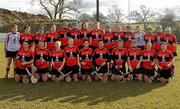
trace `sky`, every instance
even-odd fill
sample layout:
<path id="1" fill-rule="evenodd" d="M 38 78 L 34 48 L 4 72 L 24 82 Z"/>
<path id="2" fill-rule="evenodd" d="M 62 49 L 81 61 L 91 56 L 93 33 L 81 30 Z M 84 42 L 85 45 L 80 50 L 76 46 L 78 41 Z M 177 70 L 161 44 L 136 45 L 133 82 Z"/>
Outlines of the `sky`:
<path id="1" fill-rule="evenodd" d="M 162 10 L 166 8 L 172 8 L 179 7 L 180 9 L 180 0 L 130 0 L 130 4 L 131 10 L 138 9 L 139 6 L 142 5 L 146 5 L 148 7 L 152 8 L 152 10 Z M 0 8 L 4 8 L 6 9 L 20 11 L 33 13 L 37 14 L 42 13 L 42 11 L 37 4 L 32 5 L 31 2 L 31 0 L 0 0 Z M 112 7 L 114 5 L 116 5 L 121 8 L 122 12 L 126 14 L 128 13 L 128 0 L 99 0 L 100 2 L 100 12 L 101 12 L 105 15 L 107 15 L 108 11 L 108 9 Z M 87 5 L 87 7 L 88 11 L 85 11 L 89 14 L 91 14 L 96 11 L 96 0 L 83 0 L 83 3 Z"/>

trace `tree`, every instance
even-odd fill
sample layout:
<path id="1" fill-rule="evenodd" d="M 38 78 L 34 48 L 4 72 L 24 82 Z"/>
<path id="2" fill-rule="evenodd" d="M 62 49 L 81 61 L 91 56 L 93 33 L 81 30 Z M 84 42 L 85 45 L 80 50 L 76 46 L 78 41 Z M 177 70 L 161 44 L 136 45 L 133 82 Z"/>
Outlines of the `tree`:
<path id="1" fill-rule="evenodd" d="M 38 2 L 39 6 L 43 9 L 48 16 L 49 18 L 54 19 L 70 18 L 72 18 L 74 16 L 74 12 L 76 12 L 80 13 L 82 10 L 83 9 L 82 0 L 70 0 L 72 1 L 68 0 L 32 0 L 32 5 L 34 2 Z M 78 8 L 77 6 L 78 4 Z"/>
<path id="2" fill-rule="evenodd" d="M 92 16 L 89 15 L 85 13 L 83 13 L 79 16 L 79 20 L 82 21 L 88 21 L 92 20 Z"/>
<path id="3" fill-rule="evenodd" d="M 160 19 L 160 23 L 162 26 L 164 28 L 168 26 L 173 27 L 176 25 L 175 19 L 176 17 L 173 10 L 171 9 L 166 8 L 164 12 L 164 16 L 163 14 L 162 17 Z"/>
<path id="4" fill-rule="evenodd" d="M 122 13 L 120 8 L 118 7 L 116 6 L 118 5 L 113 5 L 113 7 L 109 9 L 108 13 L 107 18 L 110 23 L 114 23 L 114 24 L 118 23 L 122 23 L 122 22 L 124 19 L 124 15 Z"/>
<path id="5" fill-rule="evenodd" d="M 142 23 L 144 27 L 145 31 L 147 28 L 149 23 L 156 21 L 158 16 L 157 17 L 158 14 L 157 13 L 152 11 L 151 8 L 149 8 L 143 5 L 141 5 L 139 9 L 140 10 L 135 10 L 131 12 L 131 16 L 132 20 L 134 20 L 138 23 Z"/>

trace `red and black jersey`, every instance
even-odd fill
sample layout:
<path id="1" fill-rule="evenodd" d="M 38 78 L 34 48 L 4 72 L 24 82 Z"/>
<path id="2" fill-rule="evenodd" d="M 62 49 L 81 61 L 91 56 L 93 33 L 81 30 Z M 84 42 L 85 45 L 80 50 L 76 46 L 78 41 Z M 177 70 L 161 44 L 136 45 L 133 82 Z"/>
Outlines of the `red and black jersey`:
<path id="1" fill-rule="evenodd" d="M 75 28 L 71 30 L 70 33 L 70 37 L 74 39 L 74 46 L 75 46 L 79 47 L 80 45 L 80 37 L 81 33 L 79 29 L 75 29 Z"/>
<path id="2" fill-rule="evenodd" d="M 56 69 L 60 67 L 61 67 L 61 66 L 63 62 L 63 60 L 66 56 L 64 51 L 62 50 L 56 51 L 58 50 L 52 50 L 51 52 L 51 56 L 50 57 L 52 62 L 54 63 L 52 67 L 54 68 L 52 69 Z"/>
<path id="3" fill-rule="evenodd" d="M 77 65 L 78 63 L 78 53 L 79 55 L 78 47 L 75 46 L 71 47 L 67 46 L 69 47 L 65 47 L 64 50 L 64 51 L 66 55 L 66 65 L 71 67 Z"/>
<path id="4" fill-rule="evenodd" d="M 112 55 L 112 59 L 115 65 L 119 66 L 118 67 L 122 65 L 123 66 L 125 66 L 125 63 L 127 59 L 127 50 L 125 48 L 121 48 L 121 49 L 117 47 L 115 48 L 114 48 L 111 54 Z"/>
<path id="5" fill-rule="evenodd" d="M 152 69 L 155 67 L 150 64 L 155 60 L 156 56 L 156 51 L 154 50 L 146 51 L 148 50 L 143 50 L 142 53 L 142 57 L 144 61 L 142 61 L 142 67 L 148 69 Z"/>
<path id="6" fill-rule="evenodd" d="M 129 49 L 131 46 L 131 40 L 134 39 L 134 33 L 132 32 L 125 32 L 124 37 L 124 41 L 123 39 L 124 43 L 123 41 L 123 47 Z"/>
<path id="7" fill-rule="evenodd" d="M 34 56 L 35 57 L 34 60 L 34 65 L 39 69 L 43 69 L 48 67 L 49 66 L 48 63 L 50 61 L 50 57 L 49 50 L 45 48 L 46 49 L 41 49 L 37 48 L 35 51 Z"/>
<path id="8" fill-rule="evenodd" d="M 101 63 L 107 62 L 111 59 L 109 58 L 110 54 L 107 48 L 99 49 L 101 48 L 96 48 L 93 54 L 94 61 L 97 66 L 101 66 L 103 64 Z"/>
<path id="9" fill-rule="evenodd" d="M 159 66 L 160 66 L 164 69 L 169 69 L 167 67 L 168 65 L 171 61 L 173 57 L 173 55 L 171 51 L 167 50 L 165 52 L 159 51 L 157 54 L 157 58 Z"/>
<path id="10" fill-rule="evenodd" d="M 39 41 L 44 41 L 45 43 L 46 39 L 46 35 L 45 34 L 41 34 L 37 32 L 34 36 L 35 46 L 35 48 L 38 48 L 38 45 Z"/>
<path id="11" fill-rule="evenodd" d="M 151 33 L 146 33 L 144 39 L 146 43 L 149 42 L 153 43 L 152 44 L 152 49 L 155 49 L 155 43 L 154 45 L 155 39 L 155 35 Z"/>
<path id="12" fill-rule="evenodd" d="M 28 62 L 32 60 L 33 58 L 33 54 L 31 50 L 29 50 L 25 51 L 22 47 L 22 49 L 18 51 L 17 56 L 18 57 L 17 62 L 17 67 L 20 69 L 30 68 L 31 66 L 31 64 L 22 65 L 23 62 Z"/>
<path id="13" fill-rule="evenodd" d="M 140 62 L 141 56 L 141 49 L 139 48 L 130 48 L 128 51 L 128 55 L 130 62 L 130 66 L 131 64 L 132 69 L 136 69 L 137 64 Z"/>
<path id="14" fill-rule="evenodd" d="M 124 32 L 114 32 L 113 34 L 114 36 L 113 37 L 114 47 L 118 47 L 118 41 L 122 40 L 123 42 L 124 38 Z"/>
<path id="15" fill-rule="evenodd" d="M 80 45 L 83 46 L 84 42 L 84 40 L 88 40 L 89 44 L 90 42 L 91 35 L 89 30 L 87 29 L 81 29 L 81 33 L 80 38 L 81 40 Z"/>
<path id="16" fill-rule="evenodd" d="M 28 41 L 30 45 L 30 49 L 31 48 L 34 41 L 34 39 L 33 35 L 29 33 L 29 34 L 22 33 L 20 36 L 20 40 L 21 48 L 24 41 Z"/>
<path id="17" fill-rule="evenodd" d="M 63 47 L 67 46 L 68 44 L 69 35 L 70 29 L 68 28 L 61 28 L 61 30 L 60 28 L 58 32 L 59 34 L 59 39 L 61 42 Z"/>
<path id="18" fill-rule="evenodd" d="M 167 44 L 167 49 L 171 51 L 172 53 L 176 52 L 176 36 L 173 34 L 167 35 L 169 34 L 165 34 L 164 39 L 164 40 Z"/>
<path id="19" fill-rule="evenodd" d="M 90 48 L 84 49 L 86 48 L 82 48 L 80 51 L 79 56 L 80 54 L 81 62 L 85 63 L 87 64 L 80 66 L 84 69 L 91 69 L 93 64 L 92 58 L 93 54 L 93 50 Z"/>
<path id="20" fill-rule="evenodd" d="M 93 47 L 97 47 L 100 40 L 102 40 L 103 31 L 99 29 L 95 29 L 91 31 L 92 42 L 91 43 Z"/>
<path id="21" fill-rule="evenodd" d="M 108 49 L 108 50 L 113 49 L 114 44 L 113 43 L 113 33 L 109 32 L 108 32 L 104 34 L 103 35 L 104 47 Z"/>
<path id="22" fill-rule="evenodd" d="M 164 40 L 164 37 L 165 33 L 163 32 L 158 32 L 157 34 L 156 32 L 155 39 L 155 47 L 157 51 L 161 50 L 161 44 Z"/>
<path id="23" fill-rule="evenodd" d="M 47 49 L 51 51 L 55 49 L 55 42 L 59 40 L 59 36 L 58 32 L 53 32 L 55 33 L 50 32 L 48 33 L 46 33 L 46 39 L 47 45 Z"/>

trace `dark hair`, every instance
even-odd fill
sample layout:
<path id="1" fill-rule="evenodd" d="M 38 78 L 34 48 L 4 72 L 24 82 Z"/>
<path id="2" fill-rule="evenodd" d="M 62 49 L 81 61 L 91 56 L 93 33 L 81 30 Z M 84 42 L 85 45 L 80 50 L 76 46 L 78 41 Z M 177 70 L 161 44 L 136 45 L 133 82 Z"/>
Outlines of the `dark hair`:
<path id="1" fill-rule="evenodd" d="M 82 22 L 81 27 L 81 29 L 83 29 L 83 25 L 88 22 Z"/>
<path id="2" fill-rule="evenodd" d="M 129 25 L 127 26 L 126 27 L 126 28 L 130 28 L 131 30 L 131 26 Z"/>
<path id="3" fill-rule="evenodd" d="M 29 25 L 25 25 L 24 27 L 24 31 L 26 28 L 30 28 L 30 26 Z"/>

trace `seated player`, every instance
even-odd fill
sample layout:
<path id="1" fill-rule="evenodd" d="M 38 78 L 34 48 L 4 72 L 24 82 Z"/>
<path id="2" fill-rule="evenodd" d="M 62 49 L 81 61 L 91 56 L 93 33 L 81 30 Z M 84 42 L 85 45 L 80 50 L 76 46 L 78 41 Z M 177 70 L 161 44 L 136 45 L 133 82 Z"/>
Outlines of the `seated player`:
<path id="1" fill-rule="evenodd" d="M 167 44 L 166 42 L 162 42 L 161 46 L 161 50 L 157 53 L 156 65 L 157 64 L 159 71 L 158 70 L 160 77 L 160 82 L 165 83 L 169 83 L 172 77 L 172 68 L 173 64 L 175 61 L 174 57 L 171 51 L 167 50 Z"/>
<path id="2" fill-rule="evenodd" d="M 128 66 L 128 70 L 129 74 L 128 75 L 128 80 L 136 79 L 140 81 L 142 81 L 141 66 L 142 57 L 141 54 L 141 49 L 136 47 L 136 40 L 132 40 L 131 45 L 131 47 L 128 51 L 128 60 L 127 58 Z M 134 77 L 136 78 L 133 78 Z"/>
<path id="3" fill-rule="evenodd" d="M 81 76 L 83 80 L 86 80 L 90 82 L 92 81 L 91 74 L 93 66 L 93 60 L 92 59 L 93 51 L 90 47 L 89 49 L 89 44 L 88 40 L 85 40 L 84 42 L 84 46 L 80 51 L 79 56 L 80 54 L 81 69 Z"/>
<path id="4" fill-rule="evenodd" d="M 114 48 L 111 55 L 112 57 L 112 71 L 111 80 L 122 80 L 124 79 L 124 75 L 126 74 L 125 64 L 127 59 L 127 51 L 124 47 L 123 49 L 123 42 L 121 41 L 118 42 L 118 47 Z"/>
<path id="5" fill-rule="evenodd" d="M 143 68 L 142 72 L 144 79 L 144 81 L 150 83 L 152 82 L 152 78 L 155 74 L 154 70 L 155 64 L 156 53 L 154 49 L 151 49 L 152 45 L 151 42 L 147 42 L 146 45 L 145 50 L 142 51 L 142 59 L 143 57 L 142 62 L 142 68 Z"/>
<path id="6" fill-rule="evenodd" d="M 77 47 L 73 45 L 73 41 L 74 41 L 71 37 L 68 41 L 68 45 L 69 46 L 65 47 L 64 51 L 66 55 L 66 61 L 64 69 L 65 67 L 65 74 L 71 73 L 68 75 L 67 75 L 66 79 L 65 77 L 66 82 L 70 82 L 72 78 L 73 78 L 76 83 L 78 80 L 79 66 L 80 66 L 79 57 L 79 52 Z"/>
<path id="7" fill-rule="evenodd" d="M 96 48 L 93 54 L 95 68 L 96 74 L 94 75 L 94 79 L 97 80 L 101 79 L 101 77 L 104 81 L 105 82 L 109 81 L 108 80 L 109 72 L 109 65 L 110 57 L 109 57 L 110 55 L 108 49 L 107 50 L 104 46 L 104 44 L 102 40 L 99 42 L 99 44 L 98 48 Z"/>
<path id="8" fill-rule="evenodd" d="M 49 50 L 45 48 L 45 42 L 43 41 L 39 41 L 39 48 L 35 50 L 34 57 L 34 73 L 35 71 L 34 76 L 37 80 L 41 80 L 40 79 L 44 82 L 46 82 L 48 80 L 49 64 L 49 59 L 50 57 Z"/>
<path id="9" fill-rule="evenodd" d="M 61 43 L 60 41 L 56 41 L 55 44 L 55 50 L 52 50 L 50 54 L 51 61 L 50 65 L 51 63 L 50 67 L 51 65 L 51 80 L 56 81 L 58 81 L 58 77 L 63 76 L 65 76 L 64 75 L 63 70 L 64 69 L 65 59 L 66 56 L 64 52 L 61 48 Z M 63 77 L 62 77 L 62 81 L 63 79 Z"/>
<path id="10" fill-rule="evenodd" d="M 29 45 L 30 46 L 28 41 L 24 41 L 22 45 L 22 49 L 18 51 L 20 52 L 17 53 L 17 70 L 15 76 L 15 80 L 16 82 L 20 82 L 22 80 L 23 83 L 25 84 L 29 83 L 30 76 L 31 75 L 27 73 L 32 73 L 31 70 L 31 66 L 33 62 L 33 54 L 31 50 L 29 49 Z"/>

